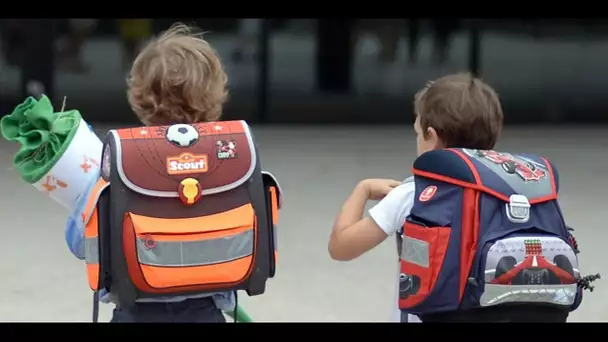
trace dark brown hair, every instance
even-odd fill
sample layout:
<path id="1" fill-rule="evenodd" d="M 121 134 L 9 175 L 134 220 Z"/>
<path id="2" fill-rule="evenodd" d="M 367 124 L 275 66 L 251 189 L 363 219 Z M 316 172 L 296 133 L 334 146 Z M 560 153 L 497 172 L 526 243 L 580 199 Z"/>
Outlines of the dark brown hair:
<path id="1" fill-rule="evenodd" d="M 420 121 L 420 127 L 426 136 L 428 127 L 434 128 L 438 136 L 447 147 L 455 147 L 479 149 L 493 149 L 502 129 L 503 121 L 503 113 L 498 96 L 494 89 L 481 80 L 468 73 L 459 73 L 446 76 L 430 82 L 415 95 L 414 110 Z"/>

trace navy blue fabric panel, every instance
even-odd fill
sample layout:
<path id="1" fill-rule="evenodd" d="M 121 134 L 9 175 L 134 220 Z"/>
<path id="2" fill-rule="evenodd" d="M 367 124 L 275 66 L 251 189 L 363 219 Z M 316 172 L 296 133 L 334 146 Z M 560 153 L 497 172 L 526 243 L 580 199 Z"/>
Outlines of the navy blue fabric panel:
<path id="1" fill-rule="evenodd" d="M 448 190 L 446 194 L 451 194 L 452 202 L 449 206 L 453 212 L 451 227 L 451 233 L 448 248 L 446 252 L 441 270 L 438 275 L 437 281 L 427 300 L 421 303 L 416 309 L 420 310 L 420 313 L 429 312 L 443 312 L 457 310 L 460 304 L 460 277 L 461 233 L 462 212 L 456 209 L 462 208 L 463 203 L 462 188 L 450 185 L 449 187 L 459 191 Z M 438 205 L 437 210 L 449 207 L 445 205 Z"/>
<path id="2" fill-rule="evenodd" d="M 463 198 L 463 187 L 423 177 L 415 177 L 416 187 L 416 195 L 414 205 L 407 220 L 423 227 L 451 227 L 450 239 L 436 283 L 426 299 L 419 304 L 406 311 L 415 314 L 421 314 L 431 312 L 455 311 L 460 305 L 459 290 L 459 284 L 461 244 L 460 245 Z M 431 186 L 436 187 L 436 191 L 429 201 L 420 201 L 420 195 L 426 188 Z"/>
<path id="3" fill-rule="evenodd" d="M 414 164 L 414 168 L 418 170 L 440 175 L 473 184 L 476 184 L 474 176 L 469 167 L 462 158 L 452 151 L 448 150 L 435 150 L 424 153 L 415 160 Z"/>
<path id="4" fill-rule="evenodd" d="M 432 222 L 434 226 L 438 226 L 442 227 L 449 226 L 453 221 L 455 217 L 459 217 L 461 213 L 461 202 L 463 191 L 461 187 L 454 185 L 422 177 L 415 177 L 415 199 L 413 207 L 410 214 L 427 222 Z M 419 199 L 422 192 L 429 186 L 436 186 L 437 189 L 431 200 L 427 202 L 421 202 Z"/>

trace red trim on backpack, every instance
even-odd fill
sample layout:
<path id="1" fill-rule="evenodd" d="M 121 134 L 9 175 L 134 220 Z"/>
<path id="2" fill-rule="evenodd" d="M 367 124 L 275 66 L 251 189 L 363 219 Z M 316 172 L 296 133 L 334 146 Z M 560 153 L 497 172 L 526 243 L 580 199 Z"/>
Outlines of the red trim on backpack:
<path id="1" fill-rule="evenodd" d="M 452 232 L 450 227 L 425 227 L 406 221 L 404 225 L 404 236 L 428 243 L 428 266 L 426 267 L 400 259 L 400 272 L 416 277 L 413 285 L 416 289 L 413 293 L 402 299 L 400 294 L 399 303 L 400 309 L 408 309 L 416 306 L 424 302 L 431 294 L 435 288 L 449 247 L 450 237 Z"/>
<path id="2" fill-rule="evenodd" d="M 461 231 L 460 244 L 460 264 L 459 291 L 459 301 L 462 301 L 472 265 L 475 257 L 478 245 L 479 227 L 479 200 L 480 192 L 470 188 L 465 188 L 463 194 Z"/>
<path id="3" fill-rule="evenodd" d="M 460 151 L 453 149 L 447 149 L 453 152 L 461 158 L 467 164 L 475 179 L 475 183 L 471 183 L 434 173 L 420 170 L 413 168 L 412 171 L 414 175 L 437 180 L 451 184 L 460 186 L 460 187 L 473 189 L 487 193 L 506 202 L 509 202 L 509 197 L 483 185 L 478 171 L 471 160 Z M 554 175 L 551 165 L 546 159 L 542 158 L 546 165 L 550 177 L 552 193 L 546 196 L 530 199 L 530 204 L 536 204 L 557 199 L 557 193 Z"/>
<path id="4" fill-rule="evenodd" d="M 556 199 L 557 197 L 557 186 L 555 182 L 555 179 L 553 170 L 551 165 L 548 160 L 542 157 L 541 158 L 545 164 L 550 177 L 552 189 L 552 194 Z"/>

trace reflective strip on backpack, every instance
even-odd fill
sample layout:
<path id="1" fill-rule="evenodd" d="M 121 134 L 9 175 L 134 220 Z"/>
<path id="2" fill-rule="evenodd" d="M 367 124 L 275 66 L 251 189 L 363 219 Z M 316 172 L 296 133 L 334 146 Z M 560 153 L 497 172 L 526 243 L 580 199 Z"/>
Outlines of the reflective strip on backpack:
<path id="1" fill-rule="evenodd" d="M 98 237 L 87 237 L 89 238 L 85 238 L 85 263 L 88 264 L 98 264 L 99 262 L 99 252 Z"/>
<path id="2" fill-rule="evenodd" d="M 480 306 L 490 306 L 508 303 L 538 303 L 553 304 L 565 306 L 570 306 L 574 303 L 577 291 L 577 284 L 545 285 L 498 285 L 485 283 L 484 288 L 484 292 L 480 299 Z"/>
<path id="3" fill-rule="evenodd" d="M 228 262 L 252 255 L 254 244 L 254 230 L 251 229 L 232 236 L 194 241 L 151 241 L 150 238 L 137 238 L 137 249 L 138 259 L 141 264 L 153 266 L 168 267 L 176 267 L 199 266 Z"/>
<path id="4" fill-rule="evenodd" d="M 422 267 L 428 268 L 430 263 L 429 254 L 429 243 L 425 241 L 416 239 L 408 236 L 404 236 L 403 239 L 402 255 L 401 258 L 408 263 L 415 264 Z"/>
<path id="5" fill-rule="evenodd" d="M 85 224 L 84 235 L 84 246 L 85 262 L 87 270 L 87 276 L 90 288 L 94 291 L 98 291 L 99 279 L 99 272 L 100 268 L 99 261 L 99 247 L 98 243 L 99 229 L 99 220 L 97 208 L 97 204 L 102 193 L 110 184 L 101 178 L 100 178 L 90 192 L 86 205 L 82 214 L 83 223 Z"/>

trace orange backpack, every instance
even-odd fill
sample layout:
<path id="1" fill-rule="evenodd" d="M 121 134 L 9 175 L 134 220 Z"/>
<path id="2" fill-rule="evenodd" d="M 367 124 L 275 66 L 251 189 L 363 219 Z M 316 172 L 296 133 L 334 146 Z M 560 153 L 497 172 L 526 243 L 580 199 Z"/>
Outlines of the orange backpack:
<path id="1" fill-rule="evenodd" d="M 85 250 L 89 284 L 95 292 L 104 288 L 111 292 L 113 301 L 123 307 L 131 306 L 137 299 L 241 290 L 246 290 L 250 296 L 263 294 L 267 279 L 274 276 L 276 264 L 276 226 L 281 199 L 280 189 L 276 180 L 271 174 L 261 171 L 261 166 L 249 127 L 244 121 L 229 121 L 113 130 L 108 133 L 104 147 L 101 176 L 90 195 L 83 218 L 86 223 L 85 234 Z"/>

